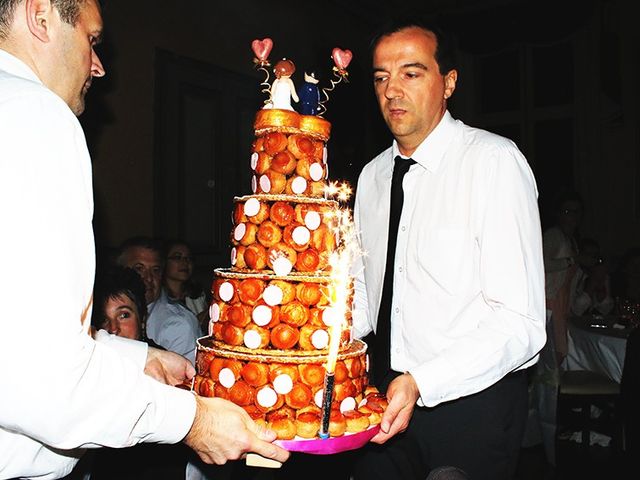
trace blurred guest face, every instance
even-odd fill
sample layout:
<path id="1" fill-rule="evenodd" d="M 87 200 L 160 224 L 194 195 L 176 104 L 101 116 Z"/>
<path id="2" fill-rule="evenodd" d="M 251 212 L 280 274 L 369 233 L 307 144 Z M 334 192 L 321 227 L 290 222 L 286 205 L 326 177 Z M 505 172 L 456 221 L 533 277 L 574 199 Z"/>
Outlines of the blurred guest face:
<path id="1" fill-rule="evenodd" d="M 137 308 L 134 302 L 126 294 L 122 294 L 116 297 L 109 298 L 104 305 L 104 322 L 102 327 L 112 334 L 130 339 L 139 340 L 141 336 L 141 319 Z"/>
<path id="2" fill-rule="evenodd" d="M 441 72 L 435 57 L 437 42 L 434 34 L 417 27 L 410 27 L 381 38 L 375 48 L 373 55 L 373 74 L 374 88 L 382 115 L 404 155 L 411 155 L 417 147 L 439 123 L 446 110 L 446 101 L 454 91 L 457 78 L 457 71 Z"/>
<path id="3" fill-rule="evenodd" d="M 582 216 L 582 207 L 579 202 L 570 200 L 563 203 L 559 212 L 559 225 L 565 232 L 572 233 L 580 224 Z"/>
<path id="4" fill-rule="evenodd" d="M 165 275 L 167 279 L 183 282 L 187 281 L 191 276 L 193 272 L 193 263 L 190 249 L 185 245 L 175 245 L 169 250 L 165 270 Z"/>
<path id="5" fill-rule="evenodd" d="M 94 48 L 100 40 L 103 25 L 99 6 L 95 0 L 87 0 L 81 3 L 79 16 L 74 26 L 70 25 L 58 17 L 61 35 L 54 38 L 59 41 L 58 58 L 56 64 L 58 66 L 50 83 L 49 87 L 65 101 L 76 115 L 80 115 L 84 111 L 85 105 L 85 96 L 91 84 L 93 77 L 101 77 L 105 75 L 105 70 Z"/>
<path id="6" fill-rule="evenodd" d="M 162 274 L 163 269 L 161 259 L 159 254 L 153 250 L 143 247 L 135 246 L 127 249 L 122 256 L 122 262 L 123 266 L 134 269 L 143 279 L 145 286 L 145 299 L 148 304 L 157 300 L 160 294 Z"/>

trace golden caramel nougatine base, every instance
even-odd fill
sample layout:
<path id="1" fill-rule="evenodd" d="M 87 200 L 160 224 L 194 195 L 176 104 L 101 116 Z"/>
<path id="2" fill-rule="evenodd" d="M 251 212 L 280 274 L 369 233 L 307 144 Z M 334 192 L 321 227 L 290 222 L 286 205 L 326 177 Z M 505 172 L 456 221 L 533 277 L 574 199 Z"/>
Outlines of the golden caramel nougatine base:
<path id="1" fill-rule="evenodd" d="M 331 279 L 325 276 L 309 275 L 272 276 L 264 272 L 253 274 L 233 272 L 217 268 L 211 290 L 213 298 L 211 310 L 212 326 L 209 333 L 216 340 L 242 351 L 266 354 L 274 350 L 301 352 L 312 355 L 325 352 L 329 341 L 329 333 L 335 311 L 329 304 Z M 341 348 L 346 348 L 351 342 L 351 311 L 345 307 L 345 324 L 340 341 Z M 354 294 L 351 284 L 349 298 Z"/>
<path id="2" fill-rule="evenodd" d="M 291 133 L 300 133 L 312 136 L 322 141 L 326 142 L 330 136 L 331 126 L 330 122 L 319 116 L 307 115 L 302 115 L 296 112 L 288 110 L 272 109 L 261 109 L 256 114 L 254 125 L 254 129 L 257 136 L 272 131 L 279 131 Z"/>
<path id="3" fill-rule="evenodd" d="M 305 356 L 290 352 L 270 352 L 266 354 L 245 353 L 205 337 L 198 340 L 197 373 L 192 390 L 202 396 L 224 398 L 244 408 L 256 422 L 263 423 L 277 433 L 279 439 L 315 438 L 320 430 L 322 397 L 324 387 L 326 355 Z M 373 387 L 367 387 L 366 356 L 366 343 L 355 341 L 349 347 L 339 354 L 334 376 L 335 384 L 332 400 L 331 421 L 329 427 L 330 436 L 340 436 L 346 433 L 357 433 L 379 423 L 383 412 L 387 405 L 385 398 Z"/>

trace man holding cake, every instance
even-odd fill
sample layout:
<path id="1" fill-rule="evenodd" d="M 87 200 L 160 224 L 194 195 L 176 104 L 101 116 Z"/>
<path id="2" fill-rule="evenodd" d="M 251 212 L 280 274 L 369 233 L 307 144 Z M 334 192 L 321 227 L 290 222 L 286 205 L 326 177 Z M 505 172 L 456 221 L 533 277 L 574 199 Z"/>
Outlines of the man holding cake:
<path id="1" fill-rule="evenodd" d="M 258 427 L 243 409 L 221 399 L 205 399 L 173 387 L 194 376 L 194 369 L 182 356 L 150 348 L 146 344 L 105 334 L 98 342 L 89 336 L 95 261 L 95 252 L 91 220 L 93 211 L 91 165 L 84 135 L 76 116 L 84 111 L 84 98 L 94 77 L 101 77 L 106 73 L 94 49 L 102 33 L 101 11 L 97 0 L 0 0 L 0 215 L 5 233 L 0 237 L 0 248 L 6 255 L 0 285 L 3 307 L 0 322 L 0 377 L 3 386 L 0 404 L 0 478 L 58 478 L 68 474 L 87 447 L 125 447 L 141 442 L 175 443 L 182 440 L 209 463 L 223 463 L 250 451 L 284 462 L 289 453 L 272 444 L 276 434 Z M 25 287 L 36 282 L 38 286 L 35 304 L 33 290 Z"/>
<path id="2" fill-rule="evenodd" d="M 534 364 L 545 341 L 544 275 L 536 183 L 526 160 L 512 141 L 454 120 L 447 109 L 447 101 L 455 91 L 457 76 L 450 41 L 437 27 L 424 25 L 413 20 L 391 24 L 372 43 L 374 88 L 383 117 L 395 139 L 392 146 L 367 164 L 359 177 L 355 206 L 355 220 L 365 254 L 356 284 L 354 332 L 359 338 L 373 331 L 377 334 L 371 348 L 373 380 L 390 401 L 373 445 L 362 452 L 355 470 L 355 478 L 425 478 L 430 469 L 449 464 L 465 470 L 473 480 L 510 478 L 514 473 L 527 414 L 527 385 L 524 369 Z M 379 235 L 381 228 L 388 225 L 389 235 Z"/>

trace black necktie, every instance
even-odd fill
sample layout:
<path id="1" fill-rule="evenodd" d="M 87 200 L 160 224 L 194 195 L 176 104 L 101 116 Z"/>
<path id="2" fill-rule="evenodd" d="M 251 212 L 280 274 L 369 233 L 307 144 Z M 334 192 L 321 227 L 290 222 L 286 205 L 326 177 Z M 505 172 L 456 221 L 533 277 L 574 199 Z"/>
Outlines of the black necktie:
<path id="1" fill-rule="evenodd" d="M 390 213 L 388 235 L 388 242 L 385 271 L 382 291 L 382 295 L 378 317 L 376 333 L 373 347 L 372 366 L 373 379 L 376 385 L 380 386 L 390 369 L 390 326 L 391 308 L 393 293 L 393 282 L 395 257 L 398 229 L 403 203 L 403 191 L 402 184 L 404 176 L 415 161 L 411 159 L 404 159 L 397 155 L 395 162 L 392 180 L 390 200 Z"/>

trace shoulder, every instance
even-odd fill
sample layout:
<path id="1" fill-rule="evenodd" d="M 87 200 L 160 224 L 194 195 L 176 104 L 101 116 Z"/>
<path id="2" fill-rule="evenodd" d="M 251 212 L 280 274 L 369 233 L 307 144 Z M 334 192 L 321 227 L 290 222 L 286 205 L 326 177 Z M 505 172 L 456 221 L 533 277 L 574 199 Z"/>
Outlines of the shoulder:
<path id="1" fill-rule="evenodd" d="M 520 157 L 524 158 L 522 154 L 514 142 L 510 139 L 484 129 L 469 126 L 460 121 L 458 121 L 462 138 L 461 142 L 465 147 L 489 157 L 497 158 L 514 157 Z"/>
<path id="2" fill-rule="evenodd" d="M 371 160 L 364 166 L 360 174 L 360 181 L 369 179 L 376 176 L 384 166 L 388 164 L 392 154 L 392 147 L 389 147 Z"/>

